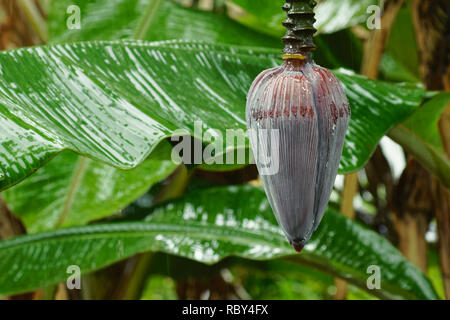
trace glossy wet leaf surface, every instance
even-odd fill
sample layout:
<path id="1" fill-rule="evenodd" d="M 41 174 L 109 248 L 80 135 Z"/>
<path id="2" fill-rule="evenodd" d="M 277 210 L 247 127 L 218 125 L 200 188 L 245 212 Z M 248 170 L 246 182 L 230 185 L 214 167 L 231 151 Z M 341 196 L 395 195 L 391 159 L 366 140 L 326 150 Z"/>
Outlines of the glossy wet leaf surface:
<path id="1" fill-rule="evenodd" d="M 337 70 L 335 73 L 344 85 L 346 92 L 352 111 L 352 116 L 343 151 L 340 167 L 340 173 L 347 172 L 346 168 L 358 169 L 365 164 L 359 161 L 366 157 L 367 151 L 370 150 L 370 155 L 374 151 L 374 147 L 385 133 L 384 130 L 388 130 L 406 119 L 410 114 L 414 112 L 419 105 L 425 92 L 422 88 L 406 88 L 401 86 L 379 81 L 371 80 L 359 75 L 342 70 Z M 391 122 L 394 116 L 396 124 Z M 358 137 L 358 141 L 351 138 Z"/>
<path id="2" fill-rule="evenodd" d="M 154 184 L 164 179 L 176 169 L 177 165 L 171 161 L 171 146 L 165 141 L 141 164 L 137 168 L 127 171 L 114 168 L 100 162 L 96 162 L 68 151 L 63 152 L 36 173 L 17 186 L 8 190 L 3 193 L 3 198 L 13 212 L 19 216 L 27 229 L 28 233 L 34 233 L 62 227 L 80 225 L 106 217 L 117 212 L 142 195 Z"/>
<path id="3" fill-rule="evenodd" d="M 6 175 L 0 182 L 0 190 L 18 183 L 54 157 L 58 152 L 67 149 L 120 168 L 129 169 L 141 163 L 162 140 L 175 134 L 189 134 L 199 137 L 208 130 L 212 134 L 219 134 L 225 137 L 226 129 L 245 129 L 245 104 L 247 92 L 253 80 L 261 71 L 279 63 L 278 56 L 264 49 L 231 47 L 226 45 L 211 45 L 185 42 L 151 43 L 129 42 L 90 42 L 21 49 L 0 53 L 0 170 Z M 410 89 L 371 80 L 342 71 L 336 71 L 337 75 L 346 87 L 352 110 L 352 117 L 340 169 L 341 173 L 352 171 L 364 165 L 378 141 L 387 131 L 410 115 L 421 102 L 424 91 L 416 88 Z M 248 148 L 248 140 L 238 140 L 226 145 L 226 148 Z M 213 143 L 214 136 L 204 137 L 204 144 Z M 200 131 L 194 132 L 197 121 L 202 121 Z"/>
<path id="4" fill-rule="evenodd" d="M 179 128 L 193 133 L 194 121 L 203 121 L 203 129 L 211 128 L 224 131 L 228 128 L 244 128 L 245 122 L 240 107 L 245 105 L 246 88 L 260 69 L 253 58 L 219 54 L 200 50 L 188 52 L 184 50 L 161 48 L 138 43 L 86 43 L 24 49 L 1 53 L 0 108 L 1 155 L 0 166 L 7 176 L 1 181 L 0 189 L 18 182 L 52 158 L 60 150 L 69 149 L 121 168 L 132 168 L 144 160 L 162 139 L 171 135 Z"/>
<path id="5" fill-rule="evenodd" d="M 126 222 L 70 228 L 12 239 L 0 243 L 0 295 L 26 291 L 65 280 L 67 266 L 74 264 L 79 266 L 84 274 L 140 252 L 150 250 L 174 254 L 208 264 L 214 263 L 227 256 L 237 256 L 255 260 L 264 260 L 283 257 L 289 257 L 295 261 L 312 265 L 334 275 L 342 276 L 355 285 L 365 288 L 367 277 L 366 269 L 370 265 L 379 265 L 383 271 L 382 289 L 372 293 L 385 298 L 411 298 L 434 299 L 436 295 L 428 279 L 414 266 L 405 259 L 387 240 L 349 220 L 339 213 L 329 209 L 321 225 L 301 255 L 297 255 L 289 245 L 277 224 L 264 193 L 261 189 L 247 186 L 199 190 L 178 200 L 160 206 L 144 221 Z"/>

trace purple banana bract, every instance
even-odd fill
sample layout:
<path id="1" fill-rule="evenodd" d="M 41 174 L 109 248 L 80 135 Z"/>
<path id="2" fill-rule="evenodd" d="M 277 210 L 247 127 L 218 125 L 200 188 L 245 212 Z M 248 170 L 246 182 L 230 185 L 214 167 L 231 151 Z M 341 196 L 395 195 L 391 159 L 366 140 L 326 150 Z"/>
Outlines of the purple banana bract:
<path id="1" fill-rule="evenodd" d="M 343 87 L 337 78 L 330 71 L 315 64 L 308 53 L 313 49 L 311 29 L 295 27 L 302 24 L 294 19 L 303 19 L 309 14 L 308 8 L 304 6 L 312 1 L 299 1 L 291 0 L 283 7 L 288 13 L 288 19 L 284 24 L 288 29 L 288 33 L 284 39 L 286 46 L 283 65 L 264 71 L 255 79 L 248 95 L 246 115 L 251 144 L 266 193 L 277 220 L 291 244 L 298 252 L 302 249 L 320 223 L 327 205 L 337 173 L 344 142 L 350 118 L 350 108 Z M 276 171 L 265 173 L 265 163 L 262 159 L 270 155 L 271 162 L 278 161 Z M 276 132 L 277 140 L 269 139 L 270 132 Z M 301 8 L 295 7 L 296 4 L 304 4 Z"/>

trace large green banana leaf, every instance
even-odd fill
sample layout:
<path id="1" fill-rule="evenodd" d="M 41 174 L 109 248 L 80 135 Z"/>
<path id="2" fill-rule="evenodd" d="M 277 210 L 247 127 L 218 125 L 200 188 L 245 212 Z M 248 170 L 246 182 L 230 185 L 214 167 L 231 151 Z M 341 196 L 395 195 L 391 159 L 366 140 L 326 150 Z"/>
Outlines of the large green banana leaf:
<path id="1" fill-rule="evenodd" d="M 285 257 L 293 261 L 309 264 L 333 275 L 340 276 L 367 291 L 368 267 L 374 265 L 381 268 L 381 289 L 369 292 L 381 298 L 436 299 L 437 295 L 429 281 L 418 268 L 407 261 L 386 239 L 348 219 L 339 213 L 329 209 L 321 225 L 302 254 L 298 255 L 288 244 L 275 220 L 265 195 L 262 189 L 246 186 L 199 190 L 159 207 L 145 221 L 125 222 L 78 227 L 20 237 L 0 242 L 0 294 L 4 295 L 27 291 L 64 281 L 67 277 L 66 268 L 76 264 L 85 274 L 142 251 L 161 251 L 209 264 L 215 263 L 227 256 L 236 256 L 256 260 L 264 260 Z"/>
<path id="2" fill-rule="evenodd" d="M 240 25 L 224 15 L 208 12 L 184 8 L 170 1 L 124 1 L 87 0 L 79 1 L 52 1 L 49 20 L 52 42 L 140 37 L 153 40 L 177 39 L 177 38 L 250 45 L 261 45 L 278 47 L 282 44 L 278 38 L 256 32 Z M 79 224 L 111 214 L 125 205 L 125 201 L 133 199 L 141 192 L 142 183 L 134 178 L 138 170 L 122 172 L 80 156 L 75 156 L 68 152 L 64 153 L 48 164 L 45 170 L 41 170 L 30 180 L 6 193 L 5 198 L 11 208 L 25 223 L 29 232 L 43 231 L 62 224 L 58 219 L 62 212 L 71 211 L 63 206 L 67 201 L 65 190 L 71 190 L 78 172 L 88 172 L 89 179 L 95 181 L 108 181 L 108 185 L 120 186 L 125 178 L 130 186 L 127 190 L 139 190 L 138 193 L 129 192 L 127 197 L 118 197 L 118 201 L 113 201 L 111 206 L 104 206 L 100 213 L 93 210 L 98 204 L 94 195 L 80 200 L 77 196 L 87 193 L 92 194 L 92 190 L 84 191 L 85 185 L 78 185 L 78 190 L 70 204 L 83 204 L 82 213 L 78 213 L 79 219 L 71 219 L 73 214 L 68 213 L 63 225 Z M 339 41 L 329 38 L 325 44 L 320 37 L 317 39 L 320 49 L 315 57 L 323 64 L 333 66 L 352 65 L 353 58 L 347 65 L 344 61 L 348 56 L 347 50 L 342 50 L 352 38 L 350 33 L 337 34 Z M 74 13 L 67 13 L 67 9 L 74 4 L 79 6 L 82 20 L 82 28 L 78 30 L 70 30 L 67 26 L 68 17 Z M 236 166 L 202 166 L 203 169 L 229 170 Z M 90 167 L 100 167 L 105 170 L 84 170 L 87 166 L 79 166 L 88 162 Z M 61 191 L 49 194 L 47 190 L 55 190 L 57 185 Z M 25 194 L 34 200 L 30 202 L 23 199 Z M 335 44 L 341 47 L 328 48 L 328 44 Z M 99 189 L 96 193 L 99 198 L 104 198 Z M 346 52 L 341 58 L 335 52 Z M 148 173 L 141 176 L 147 179 Z M 111 174 L 114 170 L 118 174 Z M 136 183 L 138 188 L 132 187 Z M 152 183 L 157 181 L 151 179 Z"/>
<path id="3" fill-rule="evenodd" d="M 198 41 L 198 40 L 249 46 L 280 47 L 282 43 L 280 39 L 250 29 L 232 20 L 224 14 L 187 9 L 169 0 L 61 0 L 52 2 L 49 17 L 50 42 L 65 42 L 99 40 L 135 39 L 156 41 L 180 39 Z M 78 5 L 82 14 L 82 29 L 67 29 L 67 20 L 70 15 L 65 12 L 70 5 Z"/>
<path id="4" fill-rule="evenodd" d="M 5 189 L 24 179 L 62 150 L 69 149 L 120 168 L 129 169 L 141 163 L 162 140 L 182 130 L 193 135 L 201 135 L 194 131 L 195 122 L 202 121 L 203 133 L 207 130 L 225 136 L 226 129 L 245 129 L 245 100 L 250 84 L 259 72 L 280 62 L 271 53 L 258 49 L 180 42 L 158 43 L 128 42 L 89 42 L 12 50 L 0 53 L 0 168 L 5 175 L 0 182 L 0 189 Z M 364 165 L 378 141 L 390 129 L 410 115 L 420 104 L 424 94 L 423 89 L 398 86 L 371 80 L 343 71 L 335 72 L 345 85 L 353 112 L 340 169 L 342 173 L 353 171 Z M 225 149 L 248 148 L 248 139 L 243 142 L 238 140 Z M 204 139 L 205 144 L 213 143 L 214 137 Z"/>
<path id="5" fill-rule="evenodd" d="M 416 34 L 414 29 L 412 9 L 411 8 L 411 1 L 406 1 L 406 4 L 399 11 L 391 30 L 382 61 L 380 65 L 380 71 L 383 78 L 393 81 L 404 81 L 416 83 L 420 82 L 420 74 L 419 70 L 420 62 L 418 46 L 416 40 Z"/>
<path id="6" fill-rule="evenodd" d="M 62 225 L 67 226 L 78 225 L 113 214 L 141 195 L 152 184 L 163 178 L 173 170 L 174 164 L 169 161 L 152 161 L 156 158 L 153 152 L 151 161 L 146 161 L 135 170 L 123 171 L 69 152 L 63 152 L 31 178 L 3 195 L 12 211 L 22 218 L 29 233 L 50 230 Z M 140 37 L 156 40 L 177 39 L 177 38 L 250 45 L 267 45 L 280 46 L 280 40 L 251 30 L 230 19 L 226 15 L 187 9 L 169 1 L 154 2 L 155 6 L 150 6 L 148 11 L 144 8 L 152 1 L 108 1 L 74 1 L 52 1 L 49 20 L 51 37 L 54 42 Z M 74 13 L 66 11 L 73 5 L 79 5 L 82 28 L 78 30 L 72 30 L 67 27 L 67 18 Z M 145 24 L 145 30 L 140 27 L 140 20 L 147 18 L 151 13 L 151 23 Z M 201 166 L 210 170 L 213 166 Z M 170 152 L 165 152 L 169 160 Z M 102 185 L 106 188 L 95 188 Z"/>
<path id="7" fill-rule="evenodd" d="M 397 126 L 389 133 L 390 137 L 398 142 L 409 152 L 414 155 L 416 159 L 420 161 L 424 167 L 438 176 L 443 184 L 450 189 L 450 162 L 444 152 L 440 133 L 438 129 L 438 123 L 443 110 L 447 107 L 450 102 L 450 93 L 446 92 L 442 92 L 437 94 L 433 93 L 433 96 L 424 103 L 420 108 L 401 124 Z"/>
<path id="8" fill-rule="evenodd" d="M 170 160 L 172 147 L 165 142 L 160 144 L 150 157 L 134 169 L 126 171 L 117 169 L 102 163 L 93 161 L 85 157 L 80 157 L 71 152 L 64 151 L 43 168 L 20 184 L 4 192 L 3 197 L 12 211 L 20 217 L 29 233 L 33 233 L 66 226 L 83 225 L 90 221 L 103 218 L 117 212 L 142 195 L 154 184 L 165 178 L 174 171 L 177 165 Z"/>
<path id="9" fill-rule="evenodd" d="M 67 42 L 97 40 L 135 39 L 152 41 L 171 40 L 190 40 L 250 46 L 274 47 L 281 53 L 282 43 L 279 35 L 275 36 L 265 33 L 260 33 L 250 28 L 244 27 L 224 14 L 182 7 L 171 0 L 117 0 L 113 1 L 107 0 L 61 0 L 52 2 L 49 18 L 50 42 Z M 314 53 L 314 59 L 323 66 L 330 68 L 344 67 L 359 70 L 362 46 L 360 42 L 352 33 L 347 30 L 335 34 L 315 37 L 318 48 Z M 78 5 L 82 14 L 82 27 L 78 29 L 69 29 L 66 24 L 72 15 L 66 12 L 68 7 L 74 4 Z"/>
<path id="10" fill-rule="evenodd" d="M 49 18 L 50 41 L 62 42 L 84 40 L 138 38 L 149 40 L 187 39 L 238 44 L 269 46 L 268 39 L 276 46 L 280 45 L 279 39 L 286 30 L 281 23 L 285 18 L 286 14 L 280 9 L 285 0 L 258 0 L 257 4 L 252 0 L 231 0 L 227 2 L 244 9 L 244 13 L 236 14 L 232 8 L 230 16 L 239 22 L 255 30 L 253 32 L 235 23 L 224 14 L 216 14 L 186 9 L 170 0 L 60 0 L 51 2 Z M 366 9 L 371 5 L 379 5 L 376 0 L 327 0 L 319 3 L 315 9 L 317 21 L 315 25 L 319 33 L 334 33 L 364 21 L 370 16 Z M 72 4 L 79 7 L 82 26 L 80 29 L 68 29 L 67 22 L 74 13 L 67 10 Z M 262 36 L 262 34 L 270 35 L 270 38 Z"/>

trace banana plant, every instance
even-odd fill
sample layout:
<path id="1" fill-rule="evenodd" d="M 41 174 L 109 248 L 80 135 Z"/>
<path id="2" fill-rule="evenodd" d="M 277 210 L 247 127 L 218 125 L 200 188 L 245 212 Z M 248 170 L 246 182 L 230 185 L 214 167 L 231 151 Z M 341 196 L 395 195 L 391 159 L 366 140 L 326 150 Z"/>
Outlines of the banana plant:
<path id="1" fill-rule="evenodd" d="M 296 256 L 285 242 L 261 189 L 246 186 L 204 189 L 150 208 L 144 217 L 134 220 L 121 219 L 106 223 L 95 221 L 115 214 L 138 198 L 153 185 L 168 177 L 179 166 L 172 161 L 170 141 L 182 129 L 185 134 L 202 140 L 204 149 L 215 143 L 213 137 L 198 136 L 194 123 L 201 120 L 204 130 L 224 135 L 226 129 L 245 130 L 245 98 L 252 81 L 259 72 L 280 63 L 276 28 L 265 33 L 267 13 L 249 11 L 249 2 L 232 0 L 248 12 L 248 19 L 184 8 L 170 1 L 158 0 L 107 1 L 103 0 L 51 1 L 49 23 L 50 45 L 0 52 L 0 189 L 10 209 L 23 220 L 30 234 L 0 242 L 0 296 L 24 292 L 65 281 L 67 265 L 76 264 L 87 274 L 142 252 L 159 251 L 188 258 L 202 263 L 213 264 L 228 256 L 236 256 L 254 260 L 284 259 L 313 267 L 343 278 L 366 291 L 367 266 L 377 265 L 383 268 L 384 279 L 382 290 L 369 292 L 381 298 L 438 299 L 437 295 L 429 279 L 406 259 L 383 237 L 344 217 L 330 207 L 320 228 L 302 255 Z M 450 185 L 450 164 L 443 154 L 437 127 L 437 115 L 418 122 L 429 110 L 441 110 L 450 100 L 449 95 L 428 92 L 419 86 L 370 80 L 348 69 L 337 69 L 333 72 L 343 83 L 353 111 L 339 170 L 344 175 L 364 167 L 382 136 L 389 134 L 400 142 L 446 184 Z M 328 25 L 323 21 L 322 32 L 333 32 L 361 22 L 361 10 L 355 7 L 350 22 L 339 23 L 337 7 L 330 4 Z M 82 14 L 82 29 L 67 29 L 67 7 L 77 4 Z M 237 141 L 224 141 L 223 150 L 229 152 L 249 148 L 248 137 Z M 211 170 L 227 170 L 227 165 L 217 163 Z M 359 2 L 346 1 L 349 7 L 359 6 Z M 251 165 L 249 157 L 243 165 Z"/>

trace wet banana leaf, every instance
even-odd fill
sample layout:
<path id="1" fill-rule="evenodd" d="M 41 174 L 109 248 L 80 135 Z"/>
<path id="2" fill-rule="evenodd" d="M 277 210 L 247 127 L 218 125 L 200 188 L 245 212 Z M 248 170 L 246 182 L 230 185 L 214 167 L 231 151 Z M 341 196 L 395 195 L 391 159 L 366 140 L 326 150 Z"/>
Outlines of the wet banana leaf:
<path id="1" fill-rule="evenodd" d="M 404 147 L 410 153 L 428 170 L 436 175 L 447 188 L 450 188 L 450 162 L 444 152 L 440 133 L 438 130 L 438 123 L 443 111 L 450 102 L 450 93 L 445 92 L 439 93 L 432 93 L 432 97 L 425 102 L 420 108 L 401 124 L 397 126 L 389 132 L 389 136 Z"/>
<path id="2" fill-rule="evenodd" d="M 142 162 L 163 139 L 182 129 L 193 134 L 196 121 L 203 121 L 203 126 L 217 132 L 230 128 L 244 128 L 245 122 L 240 107 L 245 105 L 246 88 L 259 68 L 252 58 L 229 55 L 223 56 L 219 53 L 161 48 L 140 43 L 98 43 L 94 42 L 68 45 L 22 49 L 0 53 L 0 168 L 6 176 L 0 183 L 0 190 L 12 185 L 26 177 L 47 162 L 63 149 L 69 149 L 123 169 L 130 169 Z"/>
<path id="3" fill-rule="evenodd" d="M 144 221 L 126 222 L 78 227 L 25 236 L 0 242 L 0 294 L 4 295 L 31 290 L 63 281 L 67 278 L 66 268 L 71 265 L 78 265 L 84 274 L 143 251 L 159 251 L 184 257 L 211 265 L 228 256 L 237 256 L 254 260 L 265 260 L 285 257 L 293 261 L 311 265 L 333 275 L 337 275 L 366 290 L 367 267 L 375 264 L 381 268 L 382 276 L 381 289 L 369 292 L 381 298 L 436 299 L 437 295 L 429 281 L 420 270 L 406 260 L 386 239 L 348 219 L 339 213 L 329 209 L 321 225 L 301 255 L 294 255 L 283 234 L 276 222 L 264 193 L 262 189 L 246 186 L 200 190 L 159 207 Z"/>
<path id="4" fill-rule="evenodd" d="M 380 77 L 382 80 L 398 82 L 402 82 L 419 83 L 420 79 L 414 74 L 409 70 L 406 67 L 402 62 L 402 61 L 390 54 L 391 53 L 386 52 L 383 56 L 380 65 Z"/>
<path id="5" fill-rule="evenodd" d="M 318 29 L 318 33 L 331 33 L 339 31 L 367 20 L 371 14 L 367 12 L 368 7 L 372 5 L 379 5 L 379 2 L 375 0 L 326 0 L 318 3 L 315 9 L 316 17 L 317 21 L 314 26 Z M 257 30 L 279 37 L 286 31 L 281 23 L 285 17 L 285 13 L 280 10 L 285 2 L 284 0 L 259 0 L 257 5 L 251 0 L 229 0 L 244 10 L 242 14 L 237 17 L 237 21 Z"/>
<path id="6" fill-rule="evenodd" d="M 375 146 L 382 137 L 372 125 L 376 122 L 378 126 L 383 126 L 389 124 L 391 129 L 397 124 L 405 120 L 408 117 L 398 118 L 396 123 L 390 123 L 391 112 L 395 112 L 399 116 L 413 113 L 419 105 L 425 91 L 419 88 L 408 88 L 384 82 L 371 80 L 359 75 L 341 69 L 334 72 L 344 86 L 352 111 L 351 121 L 344 146 L 343 152 L 340 165 L 340 173 L 349 172 L 343 168 L 351 168 L 355 170 L 363 166 L 365 164 L 360 162 L 361 156 L 371 149 L 370 156 L 374 149 L 368 146 Z M 358 136 L 358 143 L 352 139 L 349 138 L 352 136 Z M 376 108 L 368 107 L 369 105 Z M 369 120 L 373 118 L 373 122 Z"/>
<path id="7" fill-rule="evenodd" d="M 101 219 L 117 212 L 142 195 L 154 184 L 169 176 L 178 166 L 170 160 L 172 147 L 166 142 L 162 142 L 157 148 L 143 163 L 133 170 L 120 170 L 102 163 L 93 161 L 88 158 L 79 156 L 69 151 L 64 151 L 43 168 L 20 184 L 4 192 L 3 198 L 14 213 L 21 218 L 29 234 L 49 230 L 59 227 L 82 225 L 94 220 Z"/>
<path id="8" fill-rule="evenodd" d="M 444 150 L 438 126 L 441 114 L 450 102 L 450 92 L 441 92 L 435 94 L 433 93 L 431 97 L 422 104 L 419 109 L 403 122 L 401 126 L 403 126 L 414 132 L 418 136 L 429 145 L 434 147 L 440 151 Z"/>
<path id="9" fill-rule="evenodd" d="M 205 146 L 214 142 L 217 136 L 226 137 L 226 129 L 245 130 L 245 103 L 248 90 L 253 80 L 260 71 L 280 63 L 273 52 L 255 48 L 245 48 L 184 42 L 150 43 L 128 41 L 124 42 L 90 42 L 21 49 L 0 53 L 0 170 L 6 175 L 0 182 L 0 191 L 21 181 L 53 158 L 60 151 L 67 149 L 122 169 L 130 169 L 142 162 L 163 139 L 174 135 L 189 134 L 203 139 Z M 353 112 L 340 169 L 341 173 L 352 172 L 365 164 L 378 141 L 387 131 L 410 115 L 419 106 L 425 91 L 417 88 L 411 89 L 371 80 L 341 70 L 335 73 L 345 85 Z M 248 139 L 236 139 L 236 141 L 224 141 L 225 147 L 214 154 L 215 159 L 225 151 L 248 148 Z M 200 129 L 196 128 L 201 120 Z"/>
<path id="10" fill-rule="evenodd" d="M 177 39 L 187 39 L 250 45 L 267 45 L 280 46 L 280 40 L 257 32 L 247 28 L 229 18 L 223 14 L 188 9 L 169 1 L 130 1 L 126 0 L 118 1 L 93 0 L 73 1 L 52 1 L 49 20 L 51 38 L 52 42 L 59 42 L 103 39 L 140 38 L 156 40 Z M 31 211 L 29 205 L 24 207 L 21 203 L 21 197 L 17 197 L 23 190 L 20 185 L 11 192 L 14 196 L 7 194 L 6 199 L 15 213 L 21 216 L 27 226 L 29 232 L 49 230 L 57 225 L 56 217 L 60 215 L 61 207 L 64 202 L 60 196 L 48 197 Z M 79 168 L 78 161 L 89 161 L 91 167 L 96 166 L 104 168 L 109 172 L 115 170 L 106 165 L 94 163 L 87 159 L 65 153 L 64 159 L 50 161 L 49 168 L 32 178 L 33 181 L 41 181 L 40 185 L 25 182 L 25 188 L 34 187 L 26 194 L 31 197 L 30 192 L 36 195 L 33 199 L 42 198 L 41 194 L 46 194 L 48 189 L 54 189 L 56 181 L 66 187 L 66 181 L 72 181 L 73 175 L 69 167 Z M 108 208 L 103 207 L 102 213 L 88 212 L 83 212 L 83 218 L 73 222 L 70 213 L 65 221 L 64 226 L 77 225 L 110 214 L 125 204 L 124 199 L 118 203 Z M 77 13 L 73 11 L 74 5 L 79 6 L 81 29 L 68 29 L 67 22 L 73 21 Z M 109 174 L 107 178 L 109 186 L 122 184 L 121 177 L 127 173 L 121 174 Z M 144 183 L 136 179 L 128 179 L 129 190 L 140 189 Z M 102 181 L 103 170 L 91 170 L 89 174 L 91 180 Z M 91 208 L 98 204 L 95 197 L 88 197 L 83 200 L 83 207 Z M 218 170 L 232 170 L 237 166 L 218 166 Z M 64 165 L 65 171 L 53 170 L 53 166 L 59 168 L 62 161 Z M 215 166 L 203 165 L 203 169 L 214 170 Z M 78 189 L 83 190 L 86 186 L 80 185 Z M 148 22 L 144 25 L 140 25 L 143 20 Z M 40 180 L 45 175 L 45 182 Z M 145 174 L 141 177 L 147 178 Z"/>
<path id="11" fill-rule="evenodd" d="M 52 2 L 49 17 L 50 42 L 66 42 L 96 40 L 138 39 L 155 41 L 179 39 L 198 41 L 216 42 L 249 46 L 280 47 L 281 40 L 253 30 L 242 25 L 223 14 L 186 8 L 169 0 L 121 0 L 117 1 L 103 0 L 60 0 Z M 67 29 L 67 22 L 71 15 L 67 13 L 67 8 L 71 5 L 76 5 L 80 8 L 82 28 L 78 29 Z"/>
<path id="12" fill-rule="evenodd" d="M 152 41 L 175 40 L 191 40 L 249 46 L 272 47 L 277 49 L 276 54 L 280 55 L 282 44 L 280 37 L 258 32 L 243 26 L 222 13 L 199 10 L 183 7 L 170 0 L 155 1 L 145 0 L 134 1 L 122 0 L 83 0 L 75 1 L 79 7 L 82 14 L 82 29 L 69 29 L 66 22 L 70 20 L 71 15 L 66 12 L 68 7 L 74 3 L 72 0 L 61 0 L 52 2 L 49 18 L 50 39 L 52 43 L 97 40 L 137 39 Z M 316 37 L 316 43 L 318 47 L 314 54 L 314 59 L 321 65 L 328 68 L 344 67 L 359 70 L 362 48 L 361 41 L 354 36 L 350 31 L 346 30 L 334 34 Z M 145 25 L 140 23 L 146 21 Z"/>
<path id="13" fill-rule="evenodd" d="M 286 32 L 281 23 L 285 16 L 284 12 L 280 9 L 285 0 L 260 0 L 257 6 L 250 0 L 233 0 L 228 2 L 245 10 L 241 12 L 231 9 L 229 17 L 226 15 L 184 8 L 170 0 L 59 0 L 51 3 L 49 15 L 49 21 L 50 41 L 55 42 L 82 41 L 91 40 L 143 39 L 152 41 L 174 39 L 199 40 L 253 46 L 271 46 L 280 47 L 280 36 Z M 347 0 L 343 1 L 335 0 L 329 0 L 319 3 L 316 7 L 316 27 L 320 33 L 334 33 L 364 21 L 370 16 L 366 9 L 371 5 L 378 5 L 377 0 Z M 68 24 L 73 24 L 76 13 L 67 9 L 74 5 L 79 7 L 81 28 L 68 28 Z M 241 27 L 240 23 L 250 28 Z"/>
<path id="14" fill-rule="evenodd" d="M 152 7 L 149 6 L 150 3 L 158 3 L 162 1 L 144 0 L 122 0 L 116 1 L 84 0 L 61 0 L 57 1 L 51 1 L 48 18 L 49 38 L 51 42 L 63 42 L 97 40 L 101 39 L 106 40 L 131 39 L 135 33 L 145 12 L 151 13 Z M 76 28 L 76 22 L 80 22 L 80 28 Z M 68 25 L 74 26 L 68 29 Z M 70 7 L 74 5 L 78 7 Z"/>
<path id="15" fill-rule="evenodd" d="M 399 11 L 389 36 L 384 55 L 380 65 L 380 72 L 382 77 L 387 80 L 394 81 L 402 81 L 416 83 L 420 83 L 420 73 L 419 69 L 420 65 L 419 51 L 416 39 L 416 35 L 414 27 L 412 10 L 411 9 L 411 1 L 407 1 L 403 7 Z"/>
<path id="16" fill-rule="evenodd" d="M 370 7 L 375 5 L 380 6 L 379 1 L 375 0 L 327 0 L 319 2 L 315 10 L 317 22 L 316 22 L 315 27 L 318 31 L 318 33 L 333 33 L 361 23 L 365 23 L 374 12 L 373 10 L 369 10 Z"/>

